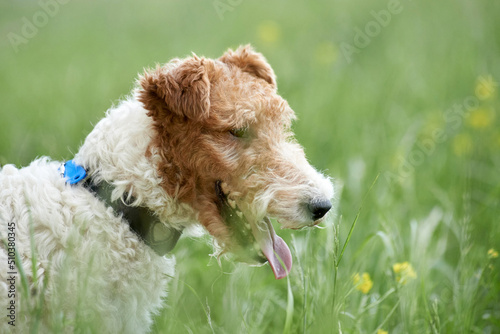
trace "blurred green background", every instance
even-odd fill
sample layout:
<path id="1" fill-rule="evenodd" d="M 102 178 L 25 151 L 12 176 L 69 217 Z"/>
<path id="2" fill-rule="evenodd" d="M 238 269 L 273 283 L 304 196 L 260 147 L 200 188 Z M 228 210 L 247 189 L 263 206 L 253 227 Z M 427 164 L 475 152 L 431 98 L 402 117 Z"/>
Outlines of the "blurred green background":
<path id="1" fill-rule="evenodd" d="M 338 211 L 322 229 L 294 232 L 278 231 L 293 249 L 295 267 L 288 280 L 275 281 L 268 266 L 256 268 L 210 258 L 211 247 L 208 238 L 182 240 L 174 252 L 178 258 L 177 276 L 171 286 L 165 310 L 157 317 L 153 331 L 176 333 L 378 333 L 500 333 L 500 282 L 499 278 L 500 224 L 500 122 L 499 118 L 500 44 L 500 2 L 488 0 L 398 1 L 256 1 L 234 0 L 208 1 L 44 1 L 1 1 L 0 7 L 0 164 L 28 165 L 35 157 L 46 155 L 58 160 L 70 159 L 107 108 L 129 93 L 138 75 L 144 68 L 192 53 L 218 58 L 227 48 L 249 43 L 265 55 L 277 74 L 279 91 L 299 116 L 293 127 L 312 164 L 336 180 Z M 358 211 L 360 215 L 335 278 L 335 262 Z M 402 274 L 394 264 L 407 262 L 412 266 Z M 368 190 L 378 174 L 378 182 Z"/>

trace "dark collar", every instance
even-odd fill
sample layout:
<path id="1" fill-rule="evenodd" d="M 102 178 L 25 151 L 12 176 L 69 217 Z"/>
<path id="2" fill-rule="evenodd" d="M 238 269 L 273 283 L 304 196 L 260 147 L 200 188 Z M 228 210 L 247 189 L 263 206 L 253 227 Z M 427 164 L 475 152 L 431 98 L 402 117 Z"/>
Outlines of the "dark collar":
<path id="1" fill-rule="evenodd" d="M 109 207 L 112 207 L 117 215 L 122 215 L 123 220 L 127 221 L 132 231 L 136 233 L 143 241 L 159 255 L 162 256 L 168 253 L 174 248 L 182 233 L 182 231 L 169 227 L 162 223 L 152 211 L 144 207 L 134 206 L 129 205 L 120 199 L 112 202 L 111 197 L 113 186 L 104 181 L 96 183 L 92 177 L 88 177 L 84 168 L 74 164 L 72 160 L 67 162 L 60 167 L 60 174 L 71 184 L 81 184 Z"/>

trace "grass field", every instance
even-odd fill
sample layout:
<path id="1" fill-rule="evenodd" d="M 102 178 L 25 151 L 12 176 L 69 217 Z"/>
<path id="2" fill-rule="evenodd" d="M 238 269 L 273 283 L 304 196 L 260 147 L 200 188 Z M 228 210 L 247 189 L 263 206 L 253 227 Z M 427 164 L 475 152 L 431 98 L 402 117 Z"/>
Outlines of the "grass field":
<path id="1" fill-rule="evenodd" d="M 156 319 L 154 333 L 500 333 L 500 86 L 500 2 L 488 0 L 354 1 L 342 0 L 309 2 L 291 1 L 87 1 L 71 1 L 48 8 L 35 1 L 3 1 L 0 5 L 0 164 L 26 165 L 37 156 L 47 155 L 58 160 L 70 159 L 88 133 L 107 108 L 130 91 L 137 73 L 149 66 L 192 52 L 215 58 L 228 48 L 250 42 L 267 57 L 278 77 L 279 90 L 299 116 L 293 127 L 312 164 L 333 177 L 338 186 L 338 211 L 321 229 L 294 232 L 278 231 L 291 247 L 295 264 L 288 280 L 275 281 L 269 266 L 255 268 L 209 258 L 212 249 L 207 239 L 182 239 L 174 251 L 177 257 L 177 275 L 171 286 L 165 309 Z M 353 222 L 357 221 L 341 260 L 340 254 Z"/>

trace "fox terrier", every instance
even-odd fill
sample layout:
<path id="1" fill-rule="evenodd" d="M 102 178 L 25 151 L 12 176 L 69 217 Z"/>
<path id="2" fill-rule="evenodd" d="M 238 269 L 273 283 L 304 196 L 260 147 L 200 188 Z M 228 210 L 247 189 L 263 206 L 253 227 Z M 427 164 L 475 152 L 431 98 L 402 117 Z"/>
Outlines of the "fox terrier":
<path id="1" fill-rule="evenodd" d="M 229 50 L 217 60 L 194 56 L 183 59 L 174 59 L 165 65 L 144 71 L 130 97 L 111 108 L 88 136 L 73 160 L 62 163 L 40 158 L 21 170 L 9 164 L 0 169 L 0 298 L 2 311 L 7 309 L 7 321 L 0 322 L 0 331 L 5 332 L 14 324 L 16 329 L 33 326 L 35 314 L 39 315 L 38 328 L 52 330 L 64 309 L 69 324 L 95 320 L 102 324 L 101 332 L 140 333 L 148 331 L 152 323 L 152 315 L 161 308 L 168 282 L 174 273 L 175 260 L 170 253 L 183 230 L 201 224 L 215 240 L 220 253 L 233 254 L 236 260 L 255 264 L 268 262 L 276 278 L 284 278 L 292 268 L 292 257 L 286 242 L 276 234 L 270 219 L 276 219 L 283 228 L 299 229 L 320 223 L 330 209 L 334 190 L 331 181 L 308 164 L 302 147 L 294 140 L 291 129 L 294 113 L 285 100 L 278 95 L 275 74 L 265 58 L 247 45 L 234 50 Z"/>

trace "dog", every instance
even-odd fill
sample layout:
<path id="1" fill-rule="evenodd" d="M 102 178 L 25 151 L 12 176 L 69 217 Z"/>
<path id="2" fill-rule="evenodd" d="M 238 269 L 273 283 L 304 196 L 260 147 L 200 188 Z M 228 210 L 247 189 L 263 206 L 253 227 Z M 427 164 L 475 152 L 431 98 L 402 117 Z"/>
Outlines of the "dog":
<path id="1" fill-rule="evenodd" d="M 214 239 L 220 254 L 232 254 L 237 261 L 259 264 L 268 262 L 276 278 L 284 278 L 292 268 L 292 257 L 286 242 L 275 233 L 270 218 L 276 219 L 283 228 L 299 229 L 320 223 L 331 208 L 334 191 L 331 180 L 309 164 L 301 147 L 294 139 L 291 129 L 294 113 L 285 100 L 278 95 L 275 73 L 263 55 L 248 45 L 226 52 L 216 60 L 194 55 L 146 70 L 139 78 L 130 96 L 108 111 L 87 137 L 73 160 L 63 163 L 40 158 L 21 170 L 9 164 L 0 169 L 0 301 L 7 320 L 0 322 L 0 332 L 35 326 L 49 333 L 61 319 L 62 309 L 67 325 L 97 322 L 102 333 L 141 333 L 149 331 L 153 316 L 162 306 L 168 282 L 174 274 L 175 260 L 170 252 L 184 230 L 201 225 Z"/>

